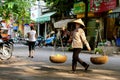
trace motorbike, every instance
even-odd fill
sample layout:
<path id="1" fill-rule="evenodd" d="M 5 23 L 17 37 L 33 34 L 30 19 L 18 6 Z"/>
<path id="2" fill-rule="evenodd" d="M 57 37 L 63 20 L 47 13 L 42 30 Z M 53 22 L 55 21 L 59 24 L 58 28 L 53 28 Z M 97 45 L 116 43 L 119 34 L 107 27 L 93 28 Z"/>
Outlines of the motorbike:
<path id="1" fill-rule="evenodd" d="M 0 40 L 0 59 L 3 60 L 7 60 L 11 58 L 12 56 L 12 50 L 9 45 L 5 43 L 1 38 Z"/>
<path id="2" fill-rule="evenodd" d="M 14 43 L 13 39 L 8 39 L 10 40 L 4 41 L 4 45 L 5 44 L 10 47 L 10 48 L 13 52 L 14 48 Z"/>
<path id="3" fill-rule="evenodd" d="M 44 42 L 45 46 L 55 46 L 57 47 L 55 48 L 60 47 L 63 45 L 64 47 L 67 46 L 67 42 L 68 38 L 63 36 L 62 35 L 61 39 L 59 39 L 61 38 L 57 39 L 56 34 L 53 34 L 51 37 L 47 38 Z"/>
<path id="4" fill-rule="evenodd" d="M 9 35 L 8 34 L 8 29 L 0 28 L 0 58 L 1 60 L 10 59 L 12 55 L 13 47 L 13 41 L 11 40 Z"/>
<path id="5" fill-rule="evenodd" d="M 38 36 L 36 41 L 35 46 L 43 47 L 44 45 L 44 37 L 40 36 Z"/>
<path id="6" fill-rule="evenodd" d="M 53 35 L 52 36 L 48 38 L 44 41 L 44 45 L 46 46 L 50 45 L 48 46 L 53 46 L 55 41 L 56 37 L 57 36 Z"/>
<path id="7" fill-rule="evenodd" d="M 38 36 L 35 43 L 35 47 L 39 46 L 40 48 L 44 46 L 44 40 L 45 42 L 44 37 L 40 36 Z M 27 38 L 25 43 L 23 43 L 23 44 L 28 46 L 28 42 L 29 42 Z"/>

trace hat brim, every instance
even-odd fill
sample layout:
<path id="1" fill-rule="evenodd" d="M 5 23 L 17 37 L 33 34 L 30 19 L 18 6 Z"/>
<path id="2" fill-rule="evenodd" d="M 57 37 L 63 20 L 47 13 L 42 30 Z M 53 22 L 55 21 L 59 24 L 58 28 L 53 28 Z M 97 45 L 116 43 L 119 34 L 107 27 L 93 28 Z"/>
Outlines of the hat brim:
<path id="1" fill-rule="evenodd" d="M 83 21 L 81 20 L 83 19 L 79 19 L 75 20 L 72 22 L 77 23 L 84 26 L 85 28 L 85 25 Z"/>

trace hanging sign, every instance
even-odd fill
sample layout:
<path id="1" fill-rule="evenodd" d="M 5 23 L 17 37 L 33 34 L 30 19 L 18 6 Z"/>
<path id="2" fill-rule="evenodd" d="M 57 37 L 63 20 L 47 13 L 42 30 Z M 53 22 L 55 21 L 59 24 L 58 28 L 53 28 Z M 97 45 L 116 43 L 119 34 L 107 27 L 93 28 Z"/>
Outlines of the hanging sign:
<path id="1" fill-rule="evenodd" d="M 74 6 L 73 10 L 74 14 L 84 13 L 85 11 L 85 3 L 81 1 L 82 2 L 75 3 Z M 88 11 L 90 11 L 90 4 L 88 4 Z"/>
<path id="2" fill-rule="evenodd" d="M 90 0 L 90 10 L 94 12 L 103 12 L 116 8 L 116 0 Z"/>

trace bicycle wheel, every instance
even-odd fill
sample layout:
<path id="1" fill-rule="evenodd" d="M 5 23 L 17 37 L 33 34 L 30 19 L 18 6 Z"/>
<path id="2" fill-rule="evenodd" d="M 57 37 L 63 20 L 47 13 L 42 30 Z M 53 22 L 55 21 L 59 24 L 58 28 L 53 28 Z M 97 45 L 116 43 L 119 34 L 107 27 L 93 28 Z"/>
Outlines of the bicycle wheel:
<path id="1" fill-rule="evenodd" d="M 11 49 L 5 46 L 2 47 L 4 48 L 0 50 L 0 59 L 5 60 L 7 60 L 11 58 L 12 57 L 12 53 Z"/>

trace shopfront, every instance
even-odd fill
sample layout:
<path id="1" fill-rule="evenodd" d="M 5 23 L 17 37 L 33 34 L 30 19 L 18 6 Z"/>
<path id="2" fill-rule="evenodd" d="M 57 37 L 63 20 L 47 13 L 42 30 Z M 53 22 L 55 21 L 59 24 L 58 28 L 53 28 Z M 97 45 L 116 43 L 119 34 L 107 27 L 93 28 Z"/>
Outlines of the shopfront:
<path id="1" fill-rule="evenodd" d="M 88 19 L 87 19 L 88 21 L 86 27 L 87 30 L 86 30 L 88 41 L 89 39 L 90 44 L 92 47 L 92 48 L 96 47 L 96 39 L 98 40 L 97 42 L 97 44 L 99 40 L 100 42 L 99 38 L 96 38 L 97 36 L 97 31 L 98 27 L 97 24 L 97 20 L 99 20 L 99 24 L 100 32 L 102 39 L 106 40 L 107 39 L 110 37 L 114 36 L 112 35 L 111 35 L 109 31 L 110 29 L 113 30 L 114 24 L 113 26 L 114 22 L 113 20 L 108 18 L 107 15 L 108 15 L 108 11 L 116 8 L 116 0 L 91 0 L 88 2 L 90 2 L 88 6 Z M 79 9 L 78 8 L 78 7 L 77 5 L 77 9 L 75 9 L 73 10 L 77 10 L 81 9 L 83 10 L 79 11 L 74 11 L 77 16 L 77 18 L 83 18 L 84 21 L 85 15 L 85 3 L 84 6 L 82 2 L 82 6 L 81 5 L 80 1 L 79 3 L 80 7 Z M 82 9 L 81 6 L 82 7 L 83 7 Z M 75 7 L 76 8 L 76 5 Z"/>
<path id="2" fill-rule="evenodd" d="M 46 40 L 47 32 L 51 29 L 47 29 L 50 28 L 51 24 L 50 21 L 52 20 L 51 16 L 55 14 L 57 12 L 48 12 L 50 13 L 46 13 L 38 17 L 36 21 L 38 24 L 38 30 L 37 28 L 38 32 L 38 35 L 44 36 Z"/>

